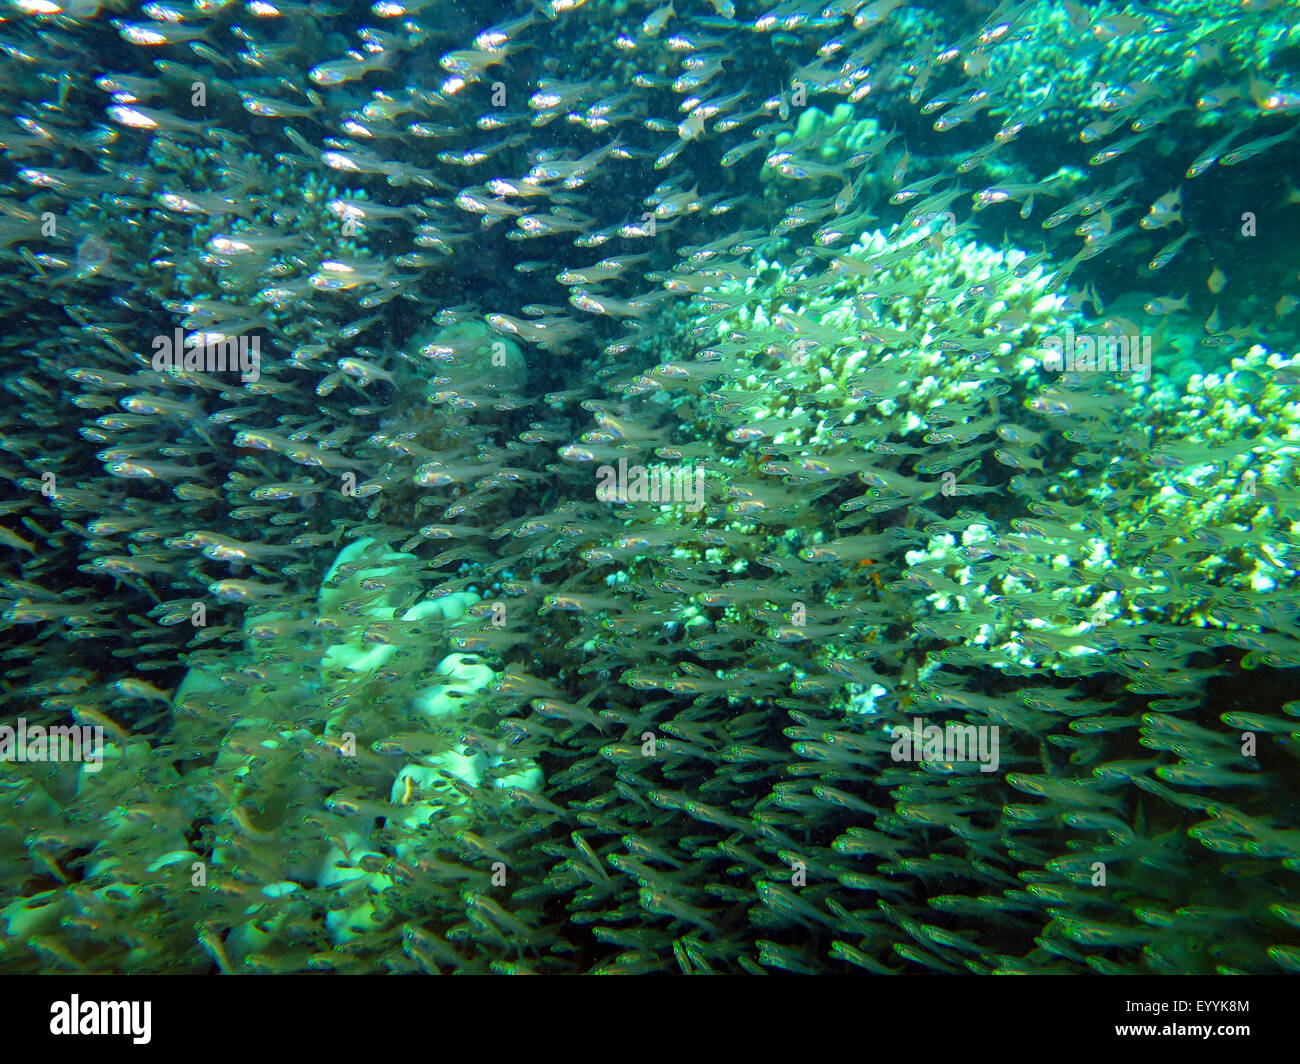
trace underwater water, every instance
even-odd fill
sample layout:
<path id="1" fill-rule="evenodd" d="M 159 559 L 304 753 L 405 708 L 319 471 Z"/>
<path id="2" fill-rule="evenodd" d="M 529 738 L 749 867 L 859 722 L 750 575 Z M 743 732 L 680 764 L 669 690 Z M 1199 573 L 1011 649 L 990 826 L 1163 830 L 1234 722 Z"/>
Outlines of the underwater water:
<path id="1" fill-rule="evenodd" d="M 1275 973 L 1300 971 L 1300 578 L 1300 422 L 1300 26 L 1293 3 L 671 0 L 121 2 L 10 0 L 0 12 L 1 471 L 0 973 L 546 972 L 551 973 Z"/>

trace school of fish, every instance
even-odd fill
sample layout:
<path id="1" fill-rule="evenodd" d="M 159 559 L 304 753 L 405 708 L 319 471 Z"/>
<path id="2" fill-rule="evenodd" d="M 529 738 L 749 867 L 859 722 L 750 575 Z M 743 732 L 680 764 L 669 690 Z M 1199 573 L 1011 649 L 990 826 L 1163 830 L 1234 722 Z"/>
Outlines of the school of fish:
<path id="1" fill-rule="evenodd" d="M 1300 38 L 1285 0 L 1127 4 L 1037 0 L 509 0 L 329 0 L 10 0 L 0 12 L 0 257 L 4 266 L 0 433 L 0 723 L 100 728 L 103 765 L 13 757 L 0 732 L 0 972 L 1211 973 L 1299 972 L 1300 480 L 1300 190 Z M 1043 353 L 1062 336 L 1134 356 L 1116 373 L 1085 356 L 1054 368 Z M 993 762 L 922 745 L 922 723 L 995 743 Z"/>

